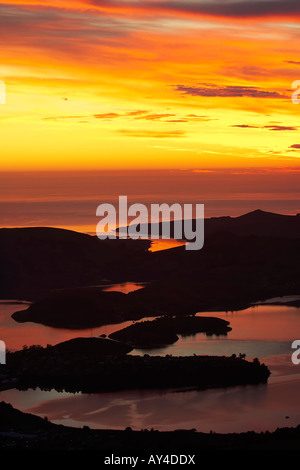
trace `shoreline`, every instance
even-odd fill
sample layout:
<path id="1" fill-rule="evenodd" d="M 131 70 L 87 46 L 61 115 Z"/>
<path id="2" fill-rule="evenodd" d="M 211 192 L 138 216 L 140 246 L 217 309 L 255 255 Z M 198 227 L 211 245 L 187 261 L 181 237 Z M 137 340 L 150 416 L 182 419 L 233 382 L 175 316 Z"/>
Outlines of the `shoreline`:
<path id="1" fill-rule="evenodd" d="M 104 452 L 108 455 L 116 454 L 125 455 L 130 451 L 132 455 L 146 455 L 161 451 L 187 454 L 192 451 L 198 457 L 200 451 L 215 451 L 262 450 L 267 451 L 300 450 L 300 426 L 278 428 L 272 432 L 267 431 L 259 433 L 252 431 L 237 433 L 218 433 L 212 432 L 208 433 L 198 432 L 193 429 L 187 430 L 180 429 L 173 431 L 158 431 L 154 429 L 143 429 L 135 431 L 128 427 L 123 430 L 105 430 L 91 429 L 87 426 L 76 428 L 52 423 L 46 418 L 41 418 L 35 415 L 19 411 L 7 402 L 0 402 L 0 450 L 20 450 L 95 450 L 99 456 Z"/>
<path id="2" fill-rule="evenodd" d="M 142 321 L 146 318 L 161 318 L 172 315 L 172 312 L 162 311 L 158 308 L 147 308 L 139 301 L 135 304 L 126 305 L 127 297 L 132 294 L 125 294 L 118 291 L 104 292 L 99 288 L 89 287 L 75 289 L 54 291 L 53 295 L 43 300 L 31 303 L 26 310 L 20 310 L 15 312 L 10 316 L 18 323 L 23 323 L 32 322 L 38 325 L 60 329 L 68 329 L 71 331 L 93 328 L 121 323 L 128 321 Z M 208 312 L 237 312 L 242 311 L 254 306 L 265 305 L 275 305 L 295 307 L 300 307 L 300 299 L 277 301 L 272 301 L 271 297 L 263 300 L 249 299 L 242 303 L 233 303 L 215 304 L 211 306 L 205 305 L 201 308 L 195 308 L 191 311 L 186 313 L 180 311 L 174 312 L 174 317 L 181 318 L 188 316 L 194 316 L 199 313 Z M 83 314 L 83 310 L 77 310 L 76 299 L 83 292 L 87 295 L 86 299 L 88 308 L 89 302 L 95 299 L 99 304 L 99 311 L 93 304 L 93 309 Z M 273 298 L 282 298 L 299 297 L 299 294 L 291 293 L 282 294 L 280 293 Z M 103 317 L 103 311 L 104 307 L 111 308 L 115 301 L 115 305 L 108 318 L 106 314 Z M 24 301 L 17 301 L 16 304 L 26 303 L 25 299 Z M 66 311 L 68 311 L 67 320 L 63 315 Z M 68 319 L 70 310 L 73 315 Z M 56 312 L 56 317 L 52 314 Z"/>

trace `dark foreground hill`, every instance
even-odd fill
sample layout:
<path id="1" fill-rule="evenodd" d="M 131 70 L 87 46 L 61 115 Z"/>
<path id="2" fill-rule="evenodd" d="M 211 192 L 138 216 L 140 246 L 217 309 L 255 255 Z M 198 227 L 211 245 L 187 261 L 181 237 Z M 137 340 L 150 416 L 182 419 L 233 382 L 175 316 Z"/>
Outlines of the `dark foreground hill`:
<path id="1" fill-rule="evenodd" d="M 36 299 L 47 294 L 54 289 L 67 288 L 100 284 L 105 279 L 119 280 L 130 278 L 135 274 L 130 268 L 141 263 L 147 250 L 150 246 L 150 242 L 146 240 L 106 240 L 100 241 L 97 237 L 62 229 L 42 227 L 26 228 L 0 229 L 0 299 Z"/>
<path id="2" fill-rule="evenodd" d="M 115 356 L 124 355 L 132 351 L 133 348 L 127 344 L 118 341 L 114 341 L 104 338 L 91 337 L 89 338 L 74 338 L 57 344 L 53 346 L 48 346 L 45 351 L 48 356 L 55 358 L 58 354 L 61 358 L 74 355 L 83 355 L 93 357 L 102 358 L 108 356 Z M 38 348 L 37 351 L 40 352 L 43 350 Z"/>
<path id="3" fill-rule="evenodd" d="M 280 451 L 300 451 L 300 426 L 293 428 L 284 428 L 271 432 L 256 433 L 252 432 L 223 434 L 194 432 L 194 430 L 181 430 L 169 432 L 161 432 L 150 430 L 133 431 L 129 428 L 123 431 L 109 430 L 92 430 L 87 427 L 81 428 L 73 428 L 54 424 L 45 419 L 17 410 L 7 403 L 0 402 L 0 450 L 7 450 L 96 450 L 98 462 L 102 464 L 105 457 L 113 453 L 118 456 L 129 455 L 135 456 L 142 455 L 142 458 L 149 458 L 153 454 L 172 453 L 177 454 L 195 454 L 195 465 L 203 460 L 203 451 L 209 451 L 209 457 L 212 451 L 228 451 L 233 451 L 235 456 L 237 450 L 269 450 L 273 452 Z"/>

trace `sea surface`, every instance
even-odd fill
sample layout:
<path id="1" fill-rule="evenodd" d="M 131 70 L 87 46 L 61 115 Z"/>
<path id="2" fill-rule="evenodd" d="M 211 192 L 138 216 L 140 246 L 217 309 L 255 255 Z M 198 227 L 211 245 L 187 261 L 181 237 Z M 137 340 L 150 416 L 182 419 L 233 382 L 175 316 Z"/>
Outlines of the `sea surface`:
<path id="1" fill-rule="evenodd" d="M 113 204 L 118 215 L 119 195 L 128 196 L 128 204 L 141 203 L 145 205 L 150 213 L 151 204 L 174 203 L 185 204 L 204 204 L 205 217 L 231 216 L 236 217 L 257 209 L 284 214 L 296 215 L 300 210 L 300 198 L 299 171 L 280 172 L 236 170 L 212 170 L 203 172 L 195 170 L 124 171 L 56 172 L 0 172 L 0 227 L 55 227 L 78 231 L 95 235 L 97 223 L 101 220 L 95 215 L 98 205 L 104 203 Z M 147 217 L 143 222 L 149 222 Z"/>
<path id="2" fill-rule="evenodd" d="M 193 429 L 204 432 L 214 431 L 223 433 L 249 431 L 272 431 L 279 427 L 300 425 L 300 365 L 293 365 L 291 358 L 293 351 L 291 347 L 293 341 L 300 338 L 300 308 L 285 306 L 282 299 L 271 299 L 270 304 L 254 305 L 244 310 L 229 312 L 204 312 L 197 315 L 214 316 L 228 320 L 232 329 L 226 336 L 207 336 L 201 333 L 179 338 L 177 342 L 170 346 L 155 350 L 134 350 L 131 354 L 137 355 L 149 354 L 163 356 L 167 354 L 186 356 L 196 354 L 221 355 L 246 354 L 246 360 L 251 360 L 256 357 L 270 368 L 271 374 L 267 384 L 231 387 L 201 391 L 189 390 L 137 390 L 90 394 L 74 393 L 60 393 L 55 391 L 29 390 L 25 391 L 11 390 L 0 392 L 0 399 L 10 403 L 18 409 L 44 417 L 56 423 L 80 427 L 84 425 L 100 429 L 123 429 L 129 426 L 133 429 L 156 429 L 160 430 Z M 20 349 L 23 345 L 40 344 L 55 344 L 78 336 L 87 337 L 110 333 L 131 324 L 131 322 L 78 331 L 52 328 L 32 323 L 17 324 L 10 316 L 14 312 L 25 308 L 29 305 L 13 300 L 0 302 L 0 337 L 11 350 Z M 143 287 L 139 284 L 125 283 L 105 288 L 126 292 Z"/>

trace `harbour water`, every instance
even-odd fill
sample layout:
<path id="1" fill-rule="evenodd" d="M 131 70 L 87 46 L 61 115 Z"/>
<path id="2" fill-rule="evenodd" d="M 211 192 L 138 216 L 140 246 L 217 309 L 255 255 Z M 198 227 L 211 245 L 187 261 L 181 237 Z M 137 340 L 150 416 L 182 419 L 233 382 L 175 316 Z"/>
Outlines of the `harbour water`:
<path id="1" fill-rule="evenodd" d="M 271 431 L 279 427 L 300 425 L 300 408 L 298 399 L 300 391 L 300 365 L 293 364 L 291 360 L 292 350 L 291 345 L 300 330 L 300 309 L 278 304 L 256 305 L 242 311 L 230 312 L 205 312 L 197 315 L 216 316 L 228 320 L 232 329 L 226 336 L 208 336 L 201 334 L 179 338 L 177 342 L 165 348 L 149 351 L 135 350 L 130 354 L 173 355 L 187 355 L 200 354 L 217 355 L 246 354 L 247 361 L 257 357 L 269 367 L 271 374 L 267 384 L 204 390 L 206 391 L 184 390 L 136 390 L 97 394 L 63 393 L 54 391 L 30 390 L 25 391 L 11 390 L 0 392 L 0 399 L 10 403 L 18 409 L 44 417 L 56 423 L 80 427 L 84 425 L 100 429 L 123 429 L 128 426 L 134 429 L 156 429 L 160 430 L 193 429 L 203 432 L 216 431 L 214 432 Z M 30 323 L 19 324 L 10 318 L 14 311 L 26 308 L 24 304 L 1 301 L 0 306 L 0 323 L 1 339 L 5 341 L 9 349 L 20 349 L 25 344 L 55 344 L 77 336 L 97 336 L 101 334 L 108 334 L 130 324 L 132 322 L 79 331 L 61 330 Z M 132 290 L 136 286 L 122 285 L 118 289 Z"/>

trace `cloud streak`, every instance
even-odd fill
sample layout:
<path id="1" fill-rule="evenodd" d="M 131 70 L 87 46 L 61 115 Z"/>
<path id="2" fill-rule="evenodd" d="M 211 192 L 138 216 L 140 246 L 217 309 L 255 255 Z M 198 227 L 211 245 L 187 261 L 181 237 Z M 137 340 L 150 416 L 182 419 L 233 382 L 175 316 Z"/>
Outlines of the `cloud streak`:
<path id="1" fill-rule="evenodd" d="M 57 121 L 61 120 L 89 118 L 94 118 L 99 120 L 108 121 L 119 119 L 125 119 L 131 121 L 151 121 L 165 123 L 177 123 L 200 122 L 204 122 L 214 120 L 216 120 L 204 115 L 200 116 L 194 114 L 190 114 L 177 117 L 179 115 L 172 113 L 153 113 L 148 110 L 134 110 L 123 114 L 114 112 L 101 113 L 97 113 L 92 115 L 66 115 L 43 117 L 42 119 L 46 121 Z M 170 117 L 174 117 L 174 119 L 169 119 Z"/>
<path id="2" fill-rule="evenodd" d="M 198 97 L 220 97 L 225 98 L 240 97 L 261 98 L 276 99 L 280 99 L 287 98 L 287 96 L 282 94 L 275 91 L 271 91 L 252 86 L 219 86 L 212 84 L 201 84 L 203 85 L 196 86 L 176 85 L 175 90 L 183 94 Z"/>
<path id="3" fill-rule="evenodd" d="M 101 119 L 108 120 L 114 119 L 120 117 L 120 114 L 111 112 L 111 113 L 94 114 L 93 117 L 97 119 Z"/>
<path id="4" fill-rule="evenodd" d="M 99 32 L 99 35 L 124 34 L 125 30 L 129 31 L 138 28 L 141 17 L 157 22 L 158 16 L 165 18 L 192 18 L 229 19 L 242 20 L 254 18 L 284 18 L 289 17 L 293 20 L 300 15 L 300 4 L 298 0 L 233 0 L 229 1 L 223 0 L 145 0 L 141 1 L 131 0 L 76 0 L 72 2 L 65 0 L 60 1 L 52 0 L 35 0 L 25 1 L 7 0 L 1 6 L 0 25 L 5 27 L 15 24 L 37 24 L 42 21 L 46 28 L 50 21 L 57 21 L 60 28 L 67 34 L 70 26 L 83 36 Z M 51 34 L 55 34 L 55 29 L 47 31 Z M 68 18 L 67 24 L 60 20 Z"/>
<path id="5" fill-rule="evenodd" d="M 273 124 L 261 126 L 257 126 L 245 124 L 236 124 L 238 125 L 233 125 L 230 127 L 240 128 L 244 128 L 244 129 L 248 128 L 253 129 L 266 129 L 272 131 L 295 131 L 299 129 L 299 127 L 297 126 L 288 126 L 276 124 L 276 125 Z"/>
<path id="6" fill-rule="evenodd" d="M 258 0 L 254 1 L 248 0 L 231 1 L 219 0 L 208 1 L 161 0 L 132 1 L 126 0 L 122 1 L 118 0 L 90 0 L 86 3 L 102 9 L 109 8 L 113 11 L 124 12 L 132 11 L 131 12 L 147 14 L 155 13 L 168 14 L 166 13 L 195 14 L 206 16 L 225 17 L 235 18 L 272 17 L 300 14 L 300 5 L 298 0 Z"/>
<path id="7" fill-rule="evenodd" d="M 122 129 L 118 131 L 118 132 L 129 137 L 153 138 L 178 138 L 183 137 L 186 133 L 183 131 L 154 131 L 145 129 L 139 130 L 134 130 Z"/>

